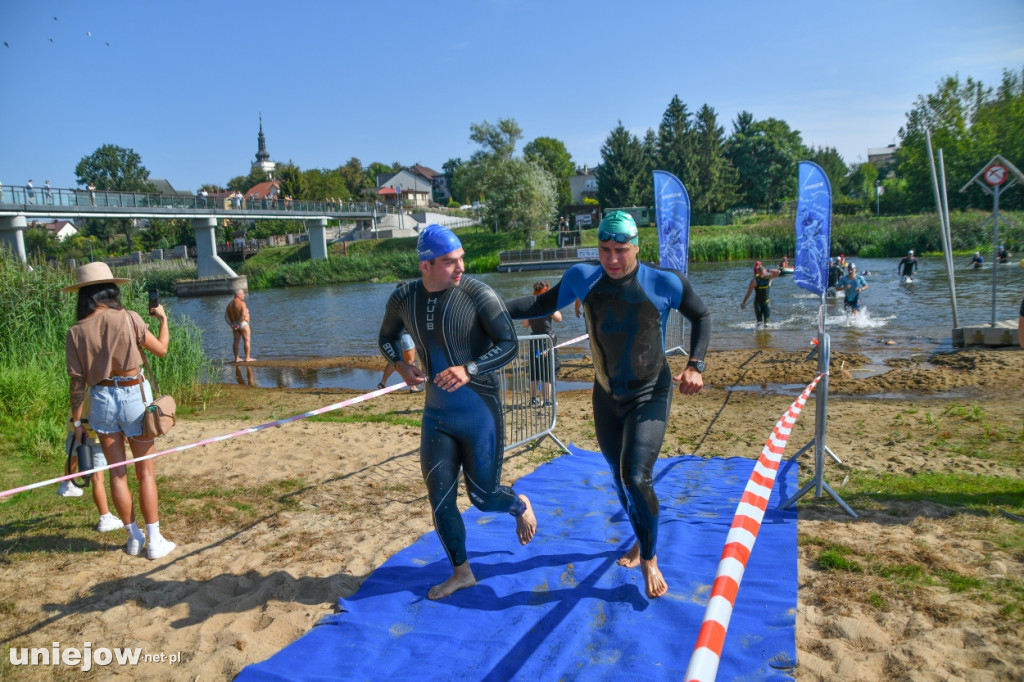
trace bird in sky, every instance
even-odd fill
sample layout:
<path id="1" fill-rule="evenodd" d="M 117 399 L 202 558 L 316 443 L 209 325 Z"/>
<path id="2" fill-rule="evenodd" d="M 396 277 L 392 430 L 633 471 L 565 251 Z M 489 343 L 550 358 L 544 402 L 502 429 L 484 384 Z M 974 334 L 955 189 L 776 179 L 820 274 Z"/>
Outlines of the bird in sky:
<path id="1" fill-rule="evenodd" d="M 9 48 L 9 43 L 8 45 L 7 41 L 4 41 L 3 43 L 5 47 Z"/>
<path id="2" fill-rule="evenodd" d="M 54 21 L 57 21 L 58 19 L 58 17 L 54 16 L 52 17 Z"/>
<path id="3" fill-rule="evenodd" d="M 49 38 L 49 42 L 53 43 L 54 42 L 53 38 Z"/>
<path id="4" fill-rule="evenodd" d="M 91 35 L 91 32 L 87 32 L 87 36 L 90 37 L 91 37 L 92 33 Z"/>

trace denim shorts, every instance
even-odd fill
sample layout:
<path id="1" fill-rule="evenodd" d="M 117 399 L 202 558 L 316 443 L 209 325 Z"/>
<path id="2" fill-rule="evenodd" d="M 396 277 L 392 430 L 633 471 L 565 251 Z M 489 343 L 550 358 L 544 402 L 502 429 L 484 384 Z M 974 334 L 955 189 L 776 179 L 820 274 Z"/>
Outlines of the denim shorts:
<path id="1" fill-rule="evenodd" d="M 414 340 L 408 332 L 403 331 L 400 338 L 400 346 L 402 351 L 406 351 L 413 350 L 415 347 Z"/>
<path id="2" fill-rule="evenodd" d="M 146 404 L 152 400 L 152 392 L 147 379 L 141 386 L 146 396 L 145 401 L 139 384 L 126 387 L 97 385 L 90 389 L 90 410 L 89 419 L 90 425 L 97 433 L 108 434 L 120 432 L 131 439 L 142 435 L 142 419 Z"/>

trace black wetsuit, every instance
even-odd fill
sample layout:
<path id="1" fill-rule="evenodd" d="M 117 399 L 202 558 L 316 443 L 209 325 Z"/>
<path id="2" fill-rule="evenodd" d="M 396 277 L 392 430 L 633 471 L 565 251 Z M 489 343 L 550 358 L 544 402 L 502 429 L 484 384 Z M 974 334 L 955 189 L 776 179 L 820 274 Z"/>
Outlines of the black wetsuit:
<path id="1" fill-rule="evenodd" d="M 916 272 L 918 265 L 918 258 L 911 256 L 907 256 L 902 259 L 898 265 L 898 269 L 902 277 L 911 277 Z"/>
<path id="2" fill-rule="evenodd" d="M 754 300 L 753 304 L 756 321 L 760 323 L 768 324 L 770 317 L 770 305 L 769 296 L 772 279 L 770 276 L 762 278 L 754 276 L 755 283 Z"/>
<path id="3" fill-rule="evenodd" d="M 436 531 L 454 567 L 466 562 L 465 528 L 457 503 L 459 469 L 464 470 L 465 484 L 472 504 L 483 511 L 521 514 L 526 506 L 510 487 L 500 485 L 504 446 L 504 425 L 499 378 L 493 373 L 514 359 L 519 349 L 515 328 L 500 298 L 487 285 L 465 277 L 456 288 L 429 293 L 418 280 L 398 287 L 389 300 L 379 334 L 379 348 L 390 362 L 402 361 L 399 339 L 403 327 L 412 335 L 427 378 L 425 408 L 422 421 L 420 457 L 421 471 L 428 490 Z M 477 363 L 478 373 L 468 384 L 449 394 L 431 381 L 439 373 L 451 366 L 464 365 L 471 361 Z"/>
<path id="4" fill-rule="evenodd" d="M 662 446 L 670 410 L 673 388 L 671 372 L 664 351 L 664 331 L 670 310 L 677 309 L 692 323 L 690 357 L 703 360 L 709 343 L 710 313 L 682 273 L 641 264 L 634 272 L 619 280 L 608 278 L 600 265 L 587 263 L 573 265 L 554 288 L 538 296 L 527 296 L 507 302 L 513 318 L 531 318 L 549 315 L 579 299 L 583 306 L 594 360 L 595 384 L 592 396 L 595 428 L 599 445 L 612 472 L 621 506 L 626 510 L 640 546 L 641 557 L 648 561 L 656 555 L 659 503 L 653 488 L 652 471 Z"/>

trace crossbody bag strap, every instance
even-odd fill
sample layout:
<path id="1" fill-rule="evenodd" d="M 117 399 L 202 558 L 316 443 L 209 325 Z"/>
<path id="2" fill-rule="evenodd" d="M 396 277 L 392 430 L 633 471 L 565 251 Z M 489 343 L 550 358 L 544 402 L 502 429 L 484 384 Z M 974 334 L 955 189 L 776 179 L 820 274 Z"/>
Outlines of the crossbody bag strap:
<path id="1" fill-rule="evenodd" d="M 160 393 L 155 375 L 150 368 L 146 355 L 146 351 L 142 344 L 138 344 L 142 361 L 146 371 L 146 375 L 150 378 L 154 397 Z M 137 338 L 137 328 L 133 320 L 127 310 L 125 312 L 136 333 L 134 338 Z M 147 403 L 142 386 L 142 381 L 139 384 L 141 394 L 143 398 L 143 402 Z"/>

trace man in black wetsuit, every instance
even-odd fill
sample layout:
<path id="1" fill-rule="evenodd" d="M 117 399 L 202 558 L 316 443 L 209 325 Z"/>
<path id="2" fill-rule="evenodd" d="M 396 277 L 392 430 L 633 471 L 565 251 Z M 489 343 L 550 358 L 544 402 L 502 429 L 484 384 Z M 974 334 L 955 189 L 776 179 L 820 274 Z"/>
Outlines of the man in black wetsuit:
<path id="1" fill-rule="evenodd" d="M 682 273 L 651 266 L 638 262 L 638 232 L 633 218 L 626 212 L 614 211 L 605 216 L 598 228 L 600 264 L 580 263 L 570 267 L 557 285 L 541 295 L 518 298 L 507 304 L 513 319 L 547 316 L 578 299 L 582 301 L 594 359 L 595 381 L 592 400 L 597 441 L 615 479 L 617 495 L 637 538 L 635 545 L 617 562 L 624 567 L 641 566 L 649 599 L 667 594 L 668 586 L 658 567 L 656 552 L 660 504 L 653 488 L 652 471 L 663 442 L 670 411 L 674 380 L 683 394 L 696 394 L 703 386 L 704 359 L 710 336 L 710 313 Z M 678 376 L 673 377 L 664 352 L 664 331 L 670 310 L 677 309 L 692 323 L 689 364 Z"/>
<path id="2" fill-rule="evenodd" d="M 898 263 L 898 272 L 904 280 L 913 277 L 918 267 L 918 260 L 914 254 L 914 250 L 910 250 L 907 255 Z"/>
<path id="3" fill-rule="evenodd" d="M 486 284 L 464 277 L 463 248 L 454 233 L 439 225 L 428 225 L 418 237 L 421 280 L 399 285 L 388 301 L 379 333 L 379 349 L 410 387 L 427 382 L 425 407 L 422 420 L 420 460 L 437 534 L 454 568 L 451 578 L 429 589 L 429 599 L 439 599 L 476 583 L 466 555 L 466 531 L 457 503 L 459 472 L 463 471 L 467 491 L 472 504 L 482 511 L 510 513 L 516 520 L 516 533 L 521 544 L 528 544 L 536 530 L 536 518 L 527 497 L 500 483 L 505 441 L 499 380 L 492 372 L 508 364 L 519 353 L 515 327 L 500 298 Z M 412 336 L 425 369 L 404 362 L 399 339 L 403 326 Z"/>

